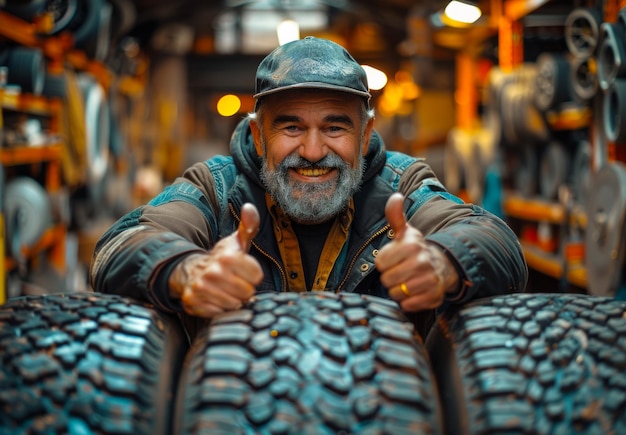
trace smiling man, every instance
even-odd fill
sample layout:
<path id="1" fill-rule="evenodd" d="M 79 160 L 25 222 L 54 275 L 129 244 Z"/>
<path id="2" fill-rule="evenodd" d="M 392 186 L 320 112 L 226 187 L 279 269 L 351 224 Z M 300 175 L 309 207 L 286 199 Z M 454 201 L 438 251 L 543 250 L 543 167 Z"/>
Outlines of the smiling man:
<path id="1" fill-rule="evenodd" d="M 450 304 L 506 292 L 524 291 L 528 272 L 517 237 L 502 220 L 473 204 L 466 204 L 448 192 L 424 160 L 388 150 L 375 130 L 365 71 L 344 48 L 328 40 L 310 37 L 281 46 L 268 55 L 257 68 L 254 113 L 239 123 L 231 140 L 231 156 L 218 156 L 194 165 L 153 200 L 122 217 L 98 241 L 90 270 L 93 289 L 146 299 L 162 309 L 181 313 L 190 323 L 238 308 L 255 294 L 264 292 L 303 291 L 353 292 L 395 299 L 405 311 L 415 313 L 415 322 L 423 335 L 432 321 L 435 310 Z"/>

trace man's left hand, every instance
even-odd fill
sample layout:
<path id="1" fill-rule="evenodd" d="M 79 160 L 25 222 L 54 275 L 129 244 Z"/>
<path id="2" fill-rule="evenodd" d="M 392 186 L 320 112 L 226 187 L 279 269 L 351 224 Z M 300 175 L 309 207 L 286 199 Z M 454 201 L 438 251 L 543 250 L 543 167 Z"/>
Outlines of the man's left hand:
<path id="1" fill-rule="evenodd" d="M 388 221 L 395 234 L 394 239 L 380 250 L 376 260 L 376 266 L 381 274 L 381 282 L 389 291 L 390 297 L 398 302 L 404 311 L 417 311 L 438 308 L 443 302 L 446 294 L 456 291 L 459 281 L 458 273 L 453 265 L 440 248 L 433 244 L 427 242 L 421 232 L 408 224 L 403 210 L 404 196 L 398 192 L 390 196 L 386 205 L 385 212 Z"/>

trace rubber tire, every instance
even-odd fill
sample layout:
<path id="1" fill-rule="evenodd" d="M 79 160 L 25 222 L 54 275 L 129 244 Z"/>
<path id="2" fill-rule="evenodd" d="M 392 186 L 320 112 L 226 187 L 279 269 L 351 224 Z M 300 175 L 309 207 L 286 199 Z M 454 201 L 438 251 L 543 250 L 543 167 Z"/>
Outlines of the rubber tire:
<path id="1" fill-rule="evenodd" d="M 595 58 L 576 58 L 572 60 L 572 64 L 570 78 L 574 95 L 582 101 L 587 103 L 595 97 L 598 92 L 599 85 L 596 71 Z"/>
<path id="2" fill-rule="evenodd" d="M 574 199 L 576 203 L 582 205 L 586 204 L 590 193 L 590 189 L 592 174 L 592 156 L 593 150 L 589 141 L 585 139 L 578 142 L 575 149 L 571 172 L 573 175 L 573 179 L 572 183 L 573 187 Z"/>
<path id="3" fill-rule="evenodd" d="M 112 7 L 110 3 L 105 0 L 84 0 L 81 4 L 80 20 L 73 33 L 76 47 L 84 51 L 89 58 L 101 61 L 104 61 L 109 51 L 111 32 L 111 23 Z"/>
<path id="4" fill-rule="evenodd" d="M 112 170 L 110 166 L 110 110 L 106 96 L 106 91 L 101 84 L 88 74 L 80 74 L 77 79 L 83 95 L 85 110 L 86 140 L 87 178 L 86 182 L 90 198 L 93 204 L 99 205 L 103 203 L 104 183 L 107 173 Z"/>
<path id="5" fill-rule="evenodd" d="M 571 157 L 565 146 L 559 142 L 554 141 L 545 145 L 539 158 L 539 191 L 542 197 L 547 200 L 558 200 L 559 190 L 561 186 L 567 185 L 571 174 Z"/>
<path id="6" fill-rule="evenodd" d="M 534 86 L 533 99 L 535 105 L 541 112 L 545 112 L 551 109 L 557 108 L 560 104 L 567 102 L 572 101 L 572 91 L 570 79 L 571 71 L 571 65 L 565 54 L 556 54 L 545 52 L 540 55 L 536 61 L 537 69 Z"/>
<path id="7" fill-rule="evenodd" d="M 4 8 L 10 13 L 28 22 L 34 22 L 37 17 L 45 12 L 50 13 L 54 21 L 53 26 L 49 33 L 52 34 L 57 34 L 67 29 L 72 23 L 76 21 L 77 12 L 80 8 L 80 3 L 86 0 L 71 0 L 59 1 L 43 0 L 21 1 L 8 0 Z"/>
<path id="8" fill-rule="evenodd" d="M 86 292 L 80 293 L 17 297 L 0 306 L 0 429 L 0 433 L 80 433 L 171 434 L 171 411 L 169 407 L 175 393 L 176 377 L 188 346 L 183 332 L 175 318 L 164 315 L 146 305 L 113 295 Z"/>
<path id="9" fill-rule="evenodd" d="M 407 322 L 394 301 L 356 294 L 323 293 L 282 293 L 262 294 L 242 309 L 219 316 L 195 339 L 186 361 L 179 388 L 176 433 L 246 434 L 293 433 L 309 434 L 364 433 L 440 433 L 441 424 L 437 393 L 425 350 L 411 323 Z"/>
<path id="10" fill-rule="evenodd" d="M 579 294 L 515 294 L 474 301 L 456 312 L 443 315 L 427 337 L 426 344 L 441 392 L 443 414 L 448 415 L 446 433 L 454 434 L 517 433 L 521 434 L 626 433 L 626 378 L 623 374 L 626 368 L 626 302 L 612 299 Z"/>
<path id="11" fill-rule="evenodd" d="M 603 111 L 602 116 L 605 136 L 610 142 L 622 143 L 626 142 L 626 79 L 622 78 L 616 78 L 611 85 L 605 92 L 603 98 Z"/>
<path id="12" fill-rule="evenodd" d="M 516 153 L 513 174 L 513 184 L 516 191 L 524 197 L 529 198 L 534 197 L 538 191 L 539 165 L 539 153 L 536 147 L 527 145 L 516 149 Z"/>
<path id="13" fill-rule="evenodd" d="M 44 84 L 42 90 L 42 95 L 49 98 L 56 98 L 65 99 L 67 96 L 67 78 L 64 73 L 58 74 L 52 74 L 47 72 L 45 77 Z"/>
<path id="14" fill-rule="evenodd" d="M 23 93 L 30 93 L 34 95 L 41 95 L 44 86 L 46 71 L 46 60 L 41 49 L 37 48 L 21 47 L 11 48 L 6 61 L 8 68 L 7 83 L 18 85 Z"/>

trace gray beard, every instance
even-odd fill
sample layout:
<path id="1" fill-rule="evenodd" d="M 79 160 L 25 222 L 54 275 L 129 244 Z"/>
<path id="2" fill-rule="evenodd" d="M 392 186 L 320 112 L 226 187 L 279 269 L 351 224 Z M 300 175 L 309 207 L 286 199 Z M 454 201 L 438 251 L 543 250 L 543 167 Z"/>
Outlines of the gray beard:
<path id="1" fill-rule="evenodd" d="M 298 222 L 315 224 L 324 222 L 336 216 L 347 209 L 350 200 L 360 187 L 365 169 L 365 158 L 360 155 L 358 167 L 353 169 L 335 153 L 330 153 L 321 160 L 313 163 L 300 157 L 296 151 L 283 160 L 274 171 L 269 169 L 266 156 L 262 158 L 261 178 L 268 192 L 274 200 L 288 216 Z M 338 169 L 338 178 L 320 183 L 307 183 L 291 180 L 289 176 L 289 170 L 296 168 L 317 168 L 329 167 Z"/>

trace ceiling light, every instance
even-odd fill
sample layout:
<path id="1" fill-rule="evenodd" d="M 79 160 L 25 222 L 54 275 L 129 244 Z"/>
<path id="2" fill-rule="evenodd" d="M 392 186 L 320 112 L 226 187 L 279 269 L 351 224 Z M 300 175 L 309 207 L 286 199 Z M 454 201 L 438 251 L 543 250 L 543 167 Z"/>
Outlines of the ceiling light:
<path id="1" fill-rule="evenodd" d="M 228 94 L 223 96 L 218 100 L 217 105 L 217 110 L 220 115 L 226 117 L 232 116 L 238 112 L 241 107 L 241 101 L 238 96 L 232 94 Z"/>
<path id="2" fill-rule="evenodd" d="M 296 21 L 289 19 L 285 19 L 278 24 L 276 30 L 280 46 L 288 42 L 294 41 L 300 39 L 300 32 L 299 25 Z"/>
<path id="3" fill-rule="evenodd" d="M 475 4 L 468 2 L 457 0 L 452 0 L 445 8 L 444 12 L 447 17 L 458 22 L 469 24 L 473 23 L 479 19 L 482 14 L 481 10 Z"/>
<path id="4" fill-rule="evenodd" d="M 379 90 L 383 88 L 387 83 L 387 78 L 386 74 L 382 71 L 368 65 L 362 65 L 363 69 L 365 70 L 368 82 L 369 88 L 373 90 Z"/>

